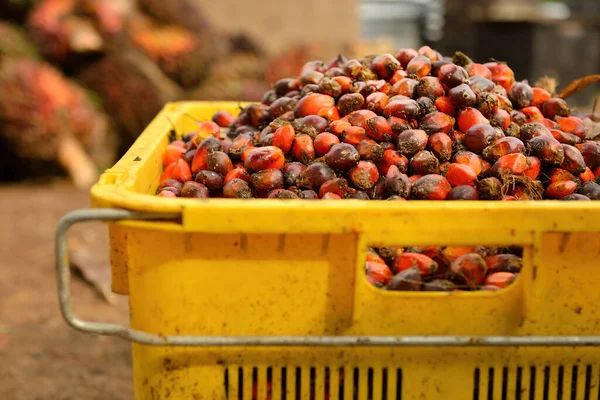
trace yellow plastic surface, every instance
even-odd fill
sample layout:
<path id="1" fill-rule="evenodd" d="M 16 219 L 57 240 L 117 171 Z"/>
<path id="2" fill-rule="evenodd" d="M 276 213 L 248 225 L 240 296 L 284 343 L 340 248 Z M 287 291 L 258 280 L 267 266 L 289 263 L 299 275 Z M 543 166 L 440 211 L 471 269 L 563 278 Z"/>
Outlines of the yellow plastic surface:
<path id="1" fill-rule="evenodd" d="M 171 128 L 167 117 L 175 123 L 179 135 L 197 127 L 185 114 L 206 120 L 218 109 L 236 110 L 237 103 L 175 103 L 167 105 L 123 158 L 102 176 L 91 192 L 94 206 L 146 211 L 181 213 L 181 222 L 128 222 L 110 225 L 113 290 L 130 296 L 131 327 L 160 335 L 388 335 L 425 334 L 522 335 L 600 335 L 600 202 L 438 202 L 233 200 L 223 199 L 170 199 L 153 196 L 162 170 L 161 160 Z M 320 399 L 325 399 L 326 386 L 331 399 L 556 399 L 598 399 L 600 352 L 597 348 L 250 348 L 221 349 L 153 347 L 133 344 L 133 357 L 136 399 L 281 399 Z M 500 292 L 455 292 L 451 293 L 387 292 L 370 287 L 363 275 L 366 246 L 399 245 L 521 245 L 525 247 L 524 269 L 514 285 Z"/>

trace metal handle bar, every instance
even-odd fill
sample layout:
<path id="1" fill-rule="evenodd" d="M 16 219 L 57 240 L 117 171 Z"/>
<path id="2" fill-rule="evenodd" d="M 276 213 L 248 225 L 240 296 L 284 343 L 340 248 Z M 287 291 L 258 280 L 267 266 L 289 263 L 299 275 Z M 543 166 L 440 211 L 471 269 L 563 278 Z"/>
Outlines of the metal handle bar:
<path id="1" fill-rule="evenodd" d="M 69 325 L 80 331 L 96 334 L 117 337 L 146 345 L 169 346 L 350 346 L 400 346 L 407 347 L 430 346 L 590 346 L 600 346 L 600 336 L 440 336 L 424 335 L 402 336 L 218 336 L 162 335 L 149 333 L 112 323 L 86 321 L 75 316 L 71 308 L 70 273 L 67 242 L 67 232 L 70 227 L 78 222 L 98 221 L 146 220 L 151 221 L 177 220 L 181 218 L 180 214 L 165 214 L 134 212 L 121 209 L 84 209 L 71 212 L 64 216 L 58 224 L 55 239 L 55 258 L 60 309 L 64 318 Z"/>

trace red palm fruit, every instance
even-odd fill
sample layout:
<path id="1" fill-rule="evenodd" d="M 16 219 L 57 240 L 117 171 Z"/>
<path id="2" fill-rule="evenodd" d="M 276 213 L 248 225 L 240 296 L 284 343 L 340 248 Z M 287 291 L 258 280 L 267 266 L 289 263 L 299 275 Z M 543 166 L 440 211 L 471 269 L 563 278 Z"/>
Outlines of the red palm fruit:
<path id="1" fill-rule="evenodd" d="M 378 170 L 376 166 L 373 162 L 369 161 L 359 161 L 348 173 L 348 178 L 353 187 L 360 190 L 368 190 L 377 182 L 379 178 L 379 174 Z"/>
<path id="2" fill-rule="evenodd" d="M 272 145 L 277 147 L 281 149 L 284 153 L 288 153 L 291 149 L 295 136 L 295 132 L 293 127 L 289 124 L 285 124 L 276 130 L 273 135 Z"/>
<path id="3" fill-rule="evenodd" d="M 382 158 L 384 151 L 381 145 L 379 145 L 376 141 L 368 139 L 364 139 L 357 145 L 357 149 L 359 153 L 361 160 L 367 160 L 376 161 Z"/>
<path id="4" fill-rule="evenodd" d="M 552 183 L 564 181 L 575 181 L 576 179 L 575 175 L 574 175 L 567 171 L 561 168 L 551 168 L 546 174 L 548 181 L 548 182 Z"/>
<path id="5" fill-rule="evenodd" d="M 208 198 L 210 197 L 208 188 L 202 184 L 192 181 L 187 181 L 183 186 L 181 193 L 181 197 L 188 198 Z"/>
<path id="6" fill-rule="evenodd" d="M 594 175 L 595 177 L 597 181 L 600 176 L 600 166 L 596 168 L 595 168 L 593 172 L 594 172 Z"/>
<path id="7" fill-rule="evenodd" d="M 269 116 L 275 119 L 284 115 L 289 112 L 292 112 L 297 106 L 298 100 L 285 96 L 280 98 L 279 98 L 274 101 L 270 104 L 268 112 Z"/>
<path id="8" fill-rule="evenodd" d="M 499 85 L 495 85 L 493 89 L 491 91 L 492 93 L 505 97 L 508 101 L 508 96 L 507 91 L 503 86 Z"/>
<path id="9" fill-rule="evenodd" d="M 323 94 L 313 93 L 299 100 L 295 108 L 295 117 L 304 117 L 310 115 L 318 115 L 321 110 L 325 109 L 329 109 L 335 106 L 335 102 L 334 98 L 328 95 Z"/>
<path id="10" fill-rule="evenodd" d="M 525 82 L 516 82 L 508 91 L 508 97 L 514 107 L 519 108 L 523 108 L 532 105 L 534 94 L 533 90 L 530 85 Z"/>
<path id="11" fill-rule="evenodd" d="M 501 157 L 508 154 L 519 153 L 524 153 L 525 149 L 525 146 L 521 140 L 515 137 L 503 137 L 498 139 L 484 149 L 482 153 L 483 157 L 487 160 L 491 162 L 495 162 Z"/>
<path id="12" fill-rule="evenodd" d="M 224 177 L 233 169 L 232 161 L 226 153 L 219 151 L 217 151 L 212 153 L 207 156 L 207 170 L 213 171 Z"/>
<path id="13" fill-rule="evenodd" d="M 398 136 L 400 133 L 406 130 L 413 129 L 414 125 L 417 125 L 416 120 L 410 121 L 401 118 L 395 117 L 389 117 L 388 122 L 392 130 L 392 139 L 394 143 L 397 142 Z"/>
<path id="14" fill-rule="evenodd" d="M 492 79 L 492 73 L 489 68 L 482 64 L 476 63 L 470 63 L 464 67 L 470 77 L 476 76 L 480 76 L 490 80 Z"/>
<path id="15" fill-rule="evenodd" d="M 197 136 L 198 140 L 204 139 L 210 136 L 213 136 L 220 140 L 220 126 L 216 123 L 212 121 L 206 121 L 199 124 L 197 131 Z"/>
<path id="16" fill-rule="evenodd" d="M 406 72 L 406 71 L 399 69 L 398 71 L 397 69 L 389 80 L 390 84 L 394 85 L 394 84 L 408 76 Z"/>
<path id="17" fill-rule="evenodd" d="M 454 260 L 451 264 L 450 270 L 453 275 L 458 281 L 463 282 L 470 286 L 474 286 L 483 284 L 485 280 L 487 269 L 485 261 L 479 254 L 474 253 L 470 253 L 461 256 Z"/>
<path id="18" fill-rule="evenodd" d="M 253 173 L 251 176 L 250 182 L 253 188 L 256 190 L 260 197 L 266 197 L 269 192 L 276 189 L 280 189 L 284 187 L 283 175 L 281 171 L 277 169 L 266 169 Z"/>
<path id="19" fill-rule="evenodd" d="M 382 158 L 378 163 L 378 169 L 381 176 L 385 176 L 389 170 L 390 166 L 396 166 L 400 172 L 405 173 L 408 167 L 408 159 L 398 151 L 392 150 L 385 150 Z"/>
<path id="20" fill-rule="evenodd" d="M 542 136 L 553 137 L 549 130 L 545 126 L 538 122 L 531 122 L 521 126 L 519 135 L 521 140 L 526 143 L 533 138 L 538 136 Z"/>
<path id="21" fill-rule="evenodd" d="M 437 272 L 438 264 L 434 260 L 427 256 L 419 253 L 411 253 L 405 252 L 396 257 L 393 263 L 392 269 L 395 275 L 396 274 L 411 268 L 417 268 L 423 277 L 433 276 Z"/>
<path id="22" fill-rule="evenodd" d="M 284 189 L 275 189 L 268 193 L 268 194 L 267 198 L 284 199 L 298 199 L 300 198 L 297 194 L 292 191 Z"/>
<path id="23" fill-rule="evenodd" d="M 395 71 L 401 69 L 401 64 L 393 55 L 389 54 L 381 54 L 372 59 L 370 69 L 377 74 L 380 79 L 389 79 L 393 75 Z"/>
<path id="24" fill-rule="evenodd" d="M 550 184 L 546 189 L 544 193 L 545 197 L 553 199 L 560 199 L 575 192 L 577 188 L 577 183 L 570 181 L 561 181 L 555 182 Z"/>
<path id="25" fill-rule="evenodd" d="M 452 140 L 446 133 L 442 132 L 438 132 L 428 137 L 428 143 L 427 147 L 435 156 L 439 161 L 443 162 L 449 160 L 452 154 Z"/>
<path id="26" fill-rule="evenodd" d="M 415 154 L 425 149 L 427 145 L 429 138 L 427 134 L 424 130 L 407 130 L 400 133 L 398 137 L 397 147 L 398 151 L 403 155 L 407 157 L 411 157 Z"/>
<path id="27" fill-rule="evenodd" d="M 332 78 L 328 77 L 323 77 L 318 83 L 319 89 L 319 93 L 327 95 L 335 98 L 339 97 L 342 93 L 342 89 L 340 84 Z"/>
<path id="28" fill-rule="evenodd" d="M 213 122 L 220 126 L 222 128 L 227 128 L 237 120 L 237 118 L 235 117 L 230 113 L 226 111 L 216 111 L 218 112 L 214 113 L 212 118 Z"/>
<path id="29" fill-rule="evenodd" d="M 564 152 L 561 143 L 552 137 L 544 136 L 537 136 L 528 141 L 527 146 L 529 153 L 538 158 L 539 158 L 542 163 L 553 165 L 560 165 L 564 159 Z"/>
<path id="30" fill-rule="evenodd" d="M 392 131 L 391 127 L 385 118 L 380 116 L 376 116 L 367 120 L 366 127 L 365 126 L 366 135 L 373 139 L 380 141 L 385 141 L 390 140 L 392 135 Z"/>
<path id="31" fill-rule="evenodd" d="M 376 262 L 385 264 L 384 260 L 374 248 L 370 247 L 367 250 L 366 261 Z"/>
<path id="32" fill-rule="evenodd" d="M 377 116 L 378 115 L 369 110 L 363 110 L 358 110 L 353 112 L 345 117 L 352 126 L 356 126 L 360 127 L 364 129 L 366 128 L 367 120 L 368 120 Z"/>
<path id="33" fill-rule="evenodd" d="M 415 100 L 409 99 L 400 99 L 389 102 L 384 109 L 383 113 L 385 117 L 397 117 L 410 120 L 418 117 L 420 113 L 420 108 L 418 104 Z"/>
<path id="34" fill-rule="evenodd" d="M 434 104 L 437 110 L 441 112 L 451 116 L 455 114 L 456 110 L 456 109 L 451 100 L 450 97 L 446 96 L 441 96 L 443 97 L 439 97 L 435 100 Z"/>
<path id="35" fill-rule="evenodd" d="M 210 193 L 213 197 L 221 193 L 224 183 L 223 177 L 217 173 L 213 171 L 203 170 L 198 172 L 194 178 L 195 182 L 202 184 L 207 187 Z M 230 175 L 231 171 L 226 176 L 226 177 Z"/>
<path id="36" fill-rule="evenodd" d="M 587 141 L 582 143 L 575 146 L 579 151 L 583 157 L 585 164 L 592 169 L 594 169 L 600 165 L 600 142 Z"/>
<path id="37" fill-rule="evenodd" d="M 299 188 L 313 190 L 318 192 L 320 188 L 323 183 L 336 177 L 335 172 L 327 165 L 323 163 L 319 162 L 315 162 L 307 167 L 304 171 L 301 172 L 296 181 Z"/>
<path id="38" fill-rule="evenodd" d="M 522 258 L 512 254 L 497 254 L 485 258 L 488 273 L 505 272 L 517 273 L 521 270 L 523 262 Z"/>
<path id="39" fill-rule="evenodd" d="M 231 149 L 232 144 L 232 140 L 228 139 L 221 139 L 221 150 L 227 154 L 228 154 L 230 149 Z"/>
<path id="40" fill-rule="evenodd" d="M 487 175 L 490 170 L 491 170 L 492 166 L 492 164 L 487 161 L 483 159 L 481 160 L 482 166 L 482 173 Z"/>
<path id="41" fill-rule="evenodd" d="M 207 159 L 208 155 L 216 151 L 221 151 L 221 143 L 217 138 L 213 137 L 206 137 L 198 146 L 192 162 L 191 169 L 193 173 L 197 173 L 198 171 L 207 169 Z"/>
<path id="42" fill-rule="evenodd" d="M 426 46 L 423 46 L 418 49 L 418 53 L 419 55 L 428 57 L 431 61 L 432 62 L 436 61 L 438 58 L 438 53 L 435 51 L 430 47 L 425 45 Z"/>
<path id="43" fill-rule="evenodd" d="M 345 74 L 350 77 L 355 78 L 364 68 L 362 64 L 358 60 L 354 59 L 350 59 L 344 64 L 343 69 Z"/>
<path id="44" fill-rule="evenodd" d="M 169 144 L 180 148 L 185 148 L 186 143 L 182 140 L 175 140 Z"/>
<path id="45" fill-rule="evenodd" d="M 295 136 L 292 148 L 292 154 L 295 159 L 305 164 L 310 163 L 315 157 L 315 151 L 312 138 L 306 134 L 301 134 Z"/>
<path id="46" fill-rule="evenodd" d="M 582 185 L 581 190 L 581 194 L 591 199 L 592 200 L 600 200 L 600 184 L 599 184 L 594 181 L 590 181 Z"/>
<path id="47" fill-rule="evenodd" d="M 304 190 L 300 192 L 300 198 L 307 200 L 314 200 L 319 199 L 318 194 L 312 190 Z"/>
<path id="48" fill-rule="evenodd" d="M 411 60 L 415 57 L 419 55 L 419 54 L 416 49 L 406 48 L 402 48 L 395 54 L 395 58 L 400 62 L 402 67 L 405 68 Z"/>
<path id="49" fill-rule="evenodd" d="M 323 117 L 315 115 L 311 115 L 301 118 L 297 118 L 292 121 L 292 125 L 297 133 L 302 133 L 310 135 L 312 137 L 316 136 L 317 134 L 326 130 L 330 124 L 330 121 Z"/>
<path id="50" fill-rule="evenodd" d="M 241 134 L 233 139 L 232 144 L 229 150 L 229 154 L 232 159 L 240 159 L 242 153 L 248 149 L 254 147 L 252 137 L 250 134 Z"/>
<path id="51" fill-rule="evenodd" d="M 493 94 L 498 101 L 498 108 L 504 110 L 508 112 L 512 112 L 513 110 L 512 104 L 509 99 L 505 96 L 500 95 L 496 93 L 490 93 Z M 522 111 L 527 109 L 529 108 L 527 108 L 520 110 Z M 531 108 L 533 107 L 528 107 Z"/>
<path id="52" fill-rule="evenodd" d="M 287 163 L 280 169 L 283 175 L 284 183 L 285 187 L 293 186 L 296 185 L 296 181 L 301 172 L 303 172 L 307 167 L 303 164 L 299 162 L 290 162 L 292 163 Z"/>
<path id="53" fill-rule="evenodd" d="M 347 128 L 353 125 L 350 124 L 350 123 L 345 120 L 341 119 L 342 120 L 332 121 L 327 130 L 328 131 L 338 136 Z"/>
<path id="54" fill-rule="evenodd" d="M 317 113 L 317 115 L 325 118 L 330 121 L 340 120 L 340 115 L 338 111 L 337 107 L 333 106 L 335 107 L 323 108 Z"/>
<path id="55" fill-rule="evenodd" d="M 476 95 L 479 95 L 484 92 L 492 92 L 496 85 L 490 80 L 483 77 L 477 76 L 469 78 L 467 83 Z"/>
<path id="56" fill-rule="evenodd" d="M 546 118 L 554 119 L 557 116 L 568 117 L 570 112 L 566 101 L 562 99 L 557 97 L 553 97 L 544 102 L 541 108 L 541 111 Z"/>
<path id="57" fill-rule="evenodd" d="M 369 282 L 373 285 L 378 287 L 382 287 L 388 284 L 392 277 L 392 273 L 389 267 L 384 263 L 370 262 L 366 262 L 366 277 Z"/>
<path id="58" fill-rule="evenodd" d="M 563 148 L 564 154 L 564 159 L 560 166 L 562 168 L 570 172 L 575 175 L 585 172 L 586 166 L 585 161 L 580 151 L 576 147 L 565 144 L 560 144 Z"/>
<path id="59" fill-rule="evenodd" d="M 489 177 L 479 181 L 477 184 L 477 189 L 481 200 L 500 200 L 502 197 L 502 182 L 498 179 L 494 177 Z"/>
<path id="60" fill-rule="evenodd" d="M 422 175 L 433 174 L 439 173 L 439 161 L 432 152 L 424 150 L 419 152 L 412 157 L 410 161 L 410 168 L 413 173 Z"/>
<path id="61" fill-rule="evenodd" d="M 314 148 L 316 155 L 321 156 L 325 155 L 333 146 L 340 143 L 338 137 L 331 133 L 324 132 L 317 135 L 314 140 Z"/>
<path id="62" fill-rule="evenodd" d="M 299 90 L 301 84 L 299 80 L 294 78 L 284 78 L 277 81 L 274 86 L 275 91 L 280 97 L 291 91 Z"/>
<path id="63" fill-rule="evenodd" d="M 244 166 L 249 172 L 253 172 L 268 169 L 279 169 L 285 164 L 285 158 L 282 150 L 274 146 L 264 146 L 266 147 L 255 148 L 250 150 L 244 162 Z"/>
<path id="64" fill-rule="evenodd" d="M 539 176 L 541 171 L 541 162 L 538 157 L 532 156 L 528 156 L 527 159 L 528 167 L 524 173 L 522 174 L 527 177 L 534 180 L 538 179 Z"/>
<path id="65" fill-rule="evenodd" d="M 344 76 L 334 76 L 332 79 L 339 84 L 341 89 L 341 93 L 346 93 L 349 91 L 352 84 L 352 79 L 348 77 Z"/>
<path id="66" fill-rule="evenodd" d="M 419 81 L 414 79 L 408 78 L 404 78 L 393 84 L 389 94 L 396 95 L 400 95 L 405 96 L 411 98 L 415 95 L 416 91 L 416 87 Z"/>
<path id="67" fill-rule="evenodd" d="M 479 195 L 476 188 L 472 186 L 466 185 L 460 185 L 454 187 L 450 192 L 446 200 L 479 200 Z"/>
<path id="68" fill-rule="evenodd" d="M 345 198 L 348 191 L 348 184 L 345 178 L 334 178 L 324 182 L 321 186 L 319 190 L 319 197 L 322 198 L 328 193 L 332 193 L 337 195 L 341 198 Z"/>
<path id="69" fill-rule="evenodd" d="M 440 174 L 445 177 L 446 174 L 449 167 L 451 163 L 449 161 L 445 161 L 445 162 L 440 163 L 440 168 L 439 166 Z"/>
<path id="70" fill-rule="evenodd" d="M 554 129 L 558 130 L 560 127 L 558 123 L 554 121 L 547 118 L 543 118 L 545 119 L 538 121 L 541 123 L 549 129 L 551 130 Z"/>
<path id="71" fill-rule="evenodd" d="M 356 146 L 363 140 L 367 139 L 367 135 L 365 129 L 357 126 L 352 126 L 345 129 L 339 138 L 340 138 L 342 142 Z"/>
<path id="72" fill-rule="evenodd" d="M 580 143 L 581 143 L 581 139 L 577 136 L 570 133 L 567 133 L 557 129 L 550 129 L 550 133 L 551 133 L 553 137 L 561 143 L 568 144 L 574 146 Z"/>
<path id="73" fill-rule="evenodd" d="M 432 112 L 437 112 L 437 110 L 435 107 L 434 102 L 431 98 L 427 97 L 419 97 L 416 101 L 419 106 L 420 110 L 420 115 L 424 115 L 428 114 Z"/>
<path id="74" fill-rule="evenodd" d="M 470 166 L 478 176 L 482 171 L 482 161 L 481 157 L 469 151 L 460 151 L 455 154 L 453 158 L 453 162 L 456 163 Z"/>
<path id="75" fill-rule="evenodd" d="M 420 291 L 423 284 L 422 281 L 422 277 L 421 273 L 418 268 L 414 267 L 403 271 L 393 276 L 389 282 L 387 286 L 387 290 L 394 291 Z"/>
<path id="76" fill-rule="evenodd" d="M 527 121 L 527 117 L 521 112 L 517 110 L 514 110 L 510 112 L 511 117 L 511 121 L 515 123 L 520 126 L 524 125 Z"/>
<path id="77" fill-rule="evenodd" d="M 184 159 L 180 159 L 175 162 L 171 172 L 169 178 L 177 180 L 182 183 L 192 180 L 192 172 L 188 163 Z"/>
<path id="78" fill-rule="evenodd" d="M 582 139 L 585 139 L 585 129 L 583 121 L 579 118 L 574 116 L 568 117 L 557 117 L 556 120 L 560 128 L 563 132 L 570 133 L 575 135 Z"/>
<path id="79" fill-rule="evenodd" d="M 527 122 L 535 121 L 539 121 L 544 119 L 544 116 L 538 108 L 534 106 L 529 106 L 531 107 L 526 107 L 521 109 L 520 111 L 527 117 Z"/>
<path id="80" fill-rule="evenodd" d="M 411 192 L 411 197 L 418 200 L 445 200 L 451 189 L 451 185 L 443 176 L 435 174 L 431 174 L 423 176 L 414 182 Z"/>
<path id="81" fill-rule="evenodd" d="M 385 199 L 389 196 L 385 187 L 385 181 L 384 177 L 380 177 L 376 183 L 368 190 L 364 191 L 367 195 L 369 199 L 374 200 L 381 200 Z"/>
<path id="82" fill-rule="evenodd" d="M 449 115 L 436 111 L 435 111 L 428 114 L 421 119 L 419 123 L 419 128 L 430 134 L 438 132 L 448 133 L 453 128 L 455 123 L 455 119 Z"/>
<path id="83" fill-rule="evenodd" d="M 361 92 L 366 98 L 370 93 L 375 92 L 381 92 L 385 94 L 389 94 L 391 90 L 392 86 L 385 80 L 382 79 L 378 80 L 369 80 L 365 82 L 366 84 L 365 88 Z"/>
<path id="84" fill-rule="evenodd" d="M 252 198 L 252 192 L 247 182 L 244 180 L 238 178 L 234 178 L 229 181 L 224 185 L 223 192 L 223 197 L 228 198 Z"/>
<path id="85" fill-rule="evenodd" d="M 451 102 L 455 107 L 459 108 L 474 107 L 477 102 L 477 97 L 471 88 L 466 84 L 461 84 L 452 88 L 448 91 L 448 95 Z"/>
<path id="86" fill-rule="evenodd" d="M 467 254 L 475 252 L 475 247 L 471 246 L 446 246 L 442 251 L 441 257 L 446 263 L 450 264 L 460 257 Z"/>
<path id="87" fill-rule="evenodd" d="M 570 200 L 581 201 L 588 201 L 592 200 L 588 197 L 584 195 L 576 193 L 569 195 L 562 198 L 561 200 L 564 201 Z"/>
<path id="88" fill-rule="evenodd" d="M 186 152 L 185 148 L 177 145 L 169 144 L 166 148 L 162 159 L 163 167 L 166 167 L 171 164 L 177 161 L 178 159 L 183 158 Z"/>
<path id="89" fill-rule="evenodd" d="M 324 77 L 324 73 L 319 71 L 308 71 L 303 73 L 302 73 L 300 77 L 301 85 L 304 86 L 311 84 L 318 84 L 319 81 Z"/>
<path id="90" fill-rule="evenodd" d="M 467 165 L 455 163 L 452 163 L 448 168 L 446 175 L 446 178 L 453 187 L 460 186 L 464 185 L 475 186 L 477 180 L 477 176 L 471 167 Z"/>
<path id="91" fill-rule="evenodd" d="M 396 150 L 396 145 L 390 142 L 380 142 L 379 144 L 385 152 L 385 150 Z M 392 139 L 393 141 L 393 138 Z"/>
<path id="92" fill-rule="evenodd" d="M 355 147 L 350 144 L 344 143 L 333 145 L 333 147 L 327 153 L 324 158 L 326 164 L 330 167 L 336 170 L 342 171 L 346 171 L 350 169 L 355 166 L 358 162 L 360 158 L 359 153 Z"/>
<path id="93" fill-rule="evenodd" d="M 578 175 L 579 179 L 583 182 L 581 183 L 586 183 L 595 179 L 595 177 L 592 171 L 589 167 L 587 167 L 585 172 L 582 173 Z"/>
<path id="94" fill-rule="evenodd" d="M 514 82 L 514 74 L 512 70 L 505 63 L 495 62 L 490 62 L 483 64 L 492 72 L 492 81 L 500 85 L 508 92 L 512 86 Z"/>
<path id="95" fill-rule="evenodd" d="M 426 76 L 430 73 L 431 69 L 431 60 L 427 57 L 419 55 L 420 56 L 413 57 L 408 63 L 405 69 L 409 77 L 414 79 L 418 79 L 422 77 Z"/>
<path id="96" fill-rule="evenodd" d="M 457 130 L 453 130 L 448 133 L 448 134 L 451 139 L 452 139 L 453 145 L 453 151 L 460 151 L 465 150 L 465 146 L 464 143 L 465 139 L 465 135 L 464 133 Z"/>
<path id="97" fill-rule="evenodd" d="M 166 190 L 161 190 L 158 194 L 159 197 L 177 197 L 177 195 L 171 191 L 164 189 Z"/>
<path id="98" fill-rule="evenodd" d="M 428 97 L 432 99 L 442 96 L 445 94 L 444 88 L 438 78 L 430 76 L 426 76 L 419 79 L 418 83 L 415 89 L 418 97 Z"/>
<path id="99" fill-rule="evenodd" d="M 157 193 L 163 190 L 170 190 L 179 195 L 183 186 L 184 185 L 180 182 L 174 179 L 166 179 L 159 184 L 156 191 Z"/>
<path id="100" fill-rule="evenodd" d="M 484 117 L 480 111 L 474 108 L 468 107 L 467 108 L 460 110 L 458 114 L 458 128 L 461 132 L 465 132 L 474 125 L 479 124 L 489 124 L 489 121 Z"/>
<path id="101" fill-rule="evenodd" d="M 500 288 L 505 288 L 512 284 L 516 280 L 517 276 L 515 274 L 508 272 L 497 272 L 489 275 L 485 280 L 484 284 L 488 286 L 494 286 Z"/>
<path id="102" fill-rule="evenodd" d="M 538 107 L 538 108 L 551 98 L 551 96 L 549 92 L 542 88 L 537 87 L 533 87 L 532 89 L 533 93 L 533 99 L 532 97 L 531 105 Z"/>
<path id="103" fill-rule="evenodd" d="M 501 130 L 495 128 L 488 124 L 475 124 L 468 129 L 465 133 L 465 144 L 467 149 L 475 153 L 480 153 L 488 146 L 504 136 Z"/>
<path id="104" fill-rule="evenodd" d="M 367 96 L 366 101 L 366 108 L 380 115 L 388 102 L 389 97 L 385 93 L 379 92 L 374 92 Z"/>
<path id="105" fill-rule="evenodd" d="M 523 174 L 526 171 L 528 167 L 527 157 L 520 153 L 514 153 L 505 155 L 499 158 L 493 166 L 491 171 L 494 176 L 503 176 L 504 174 L 519 175 Z"/>
<path id="106" fill-rule="evenodd" d="M 399 196 L 403 198 L 408 198 L 410 194 L 411 190 L 411 184 L 409 178 L 403 173 L 394 165 L 391 165 L 385 177 L 385 187 L 389 195 L 395 195 Z"/>
<path id="107" fill-rule="evenodd" d="M 224 177 L 223 183 L 226 184 L 233 179 L 240 179 L 245 181 L 248 182 L 250 181 L 250 175 L 247 170 L 243 167 L 237 167 L 233 169 Z"/>
<path id="108" fill-rule="evenodd" d="M 491 117 L 495 112 L 499 110 L 508 111 L 503 108 L 499 108 L 500 101 L 498 95 L 492 93 L 484 92 L 477 95 L 476 108 L 486 117 Z"/>
<path id="109" fill-rule="evenodd" d="M 468 82 L 468 78 L 469 76 L 467 72 L 463 67 L 453 64 L 447 64 L 442 66 L 441 66 L 437 76 L 439 80 L 445 88 L 450 89 L 465 83 Z"/>

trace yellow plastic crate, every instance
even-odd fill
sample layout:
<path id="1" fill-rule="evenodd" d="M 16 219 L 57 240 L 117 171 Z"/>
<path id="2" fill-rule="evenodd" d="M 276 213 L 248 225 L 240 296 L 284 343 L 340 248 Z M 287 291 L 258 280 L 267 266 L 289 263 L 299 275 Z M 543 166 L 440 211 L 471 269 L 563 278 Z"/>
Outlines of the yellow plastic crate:
<path id="1" fill-rule="evenodd" d="M 600 326 L 600 202 L 472 202 L 302 201 L 210 199 L 205 200 L 157 198 L 154 194 L 162 171 L 161 156 L 169 141 L 170 118 L 179 134 L 196 129 L 195 122 L 184 114 L 207 120 L 217 109 L 237 110 L 237 103 L 175 103 L 167 105 L 119 162 L 103 174 L 91 191 L 93 207 L 110 210 L 78 211 L 64 218 L 56 238 L 61 308 L 69 324 L 83 331 L 120 336 L 132 340 L 136 399 L 279 399 L 342 400 L 447 399 L 598 399 L 600 372 Z M 524 269 L 513 286 L 499 292 L 388 292 L 371 287 L 363 276 L 367 246 L 400 245 L 524 245 Z M 80 320 L 71 313 L 64 234 L 71 224 L 86 219 L 112 219 L 110 227 L 113 291 L 130 296 L 131 329 Z"/>

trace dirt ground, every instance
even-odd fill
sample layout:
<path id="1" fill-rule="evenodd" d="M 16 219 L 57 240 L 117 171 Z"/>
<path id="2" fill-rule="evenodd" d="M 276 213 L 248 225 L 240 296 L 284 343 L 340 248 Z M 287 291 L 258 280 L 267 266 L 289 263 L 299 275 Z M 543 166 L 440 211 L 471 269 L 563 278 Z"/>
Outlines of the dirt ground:
<path id="1" fill-rule="evenodd" d="M 0 185 L 0 400 L 65 399 L 133 399 L 130 344 L 118 339 L 87 335 L 75 331 L 66 325 L 59 312 L 54 268 L 53 243 L 55 227 L 61 216 L 73 209 L 89 207 L 88 193 L 77 191 L 65 183 L 51 183 L 44 185 Z M 127 299 L 121 297 L 111 306 L 92 286 L 75 276 L 72 291 L 76 312 L 84 318 L 127 323 Z M 107 262 L 108 256 L 105 240 L 98 239 L 94 253 Z M 97 232 L 103 233 L 103 227 L 91 227 Z"/>

